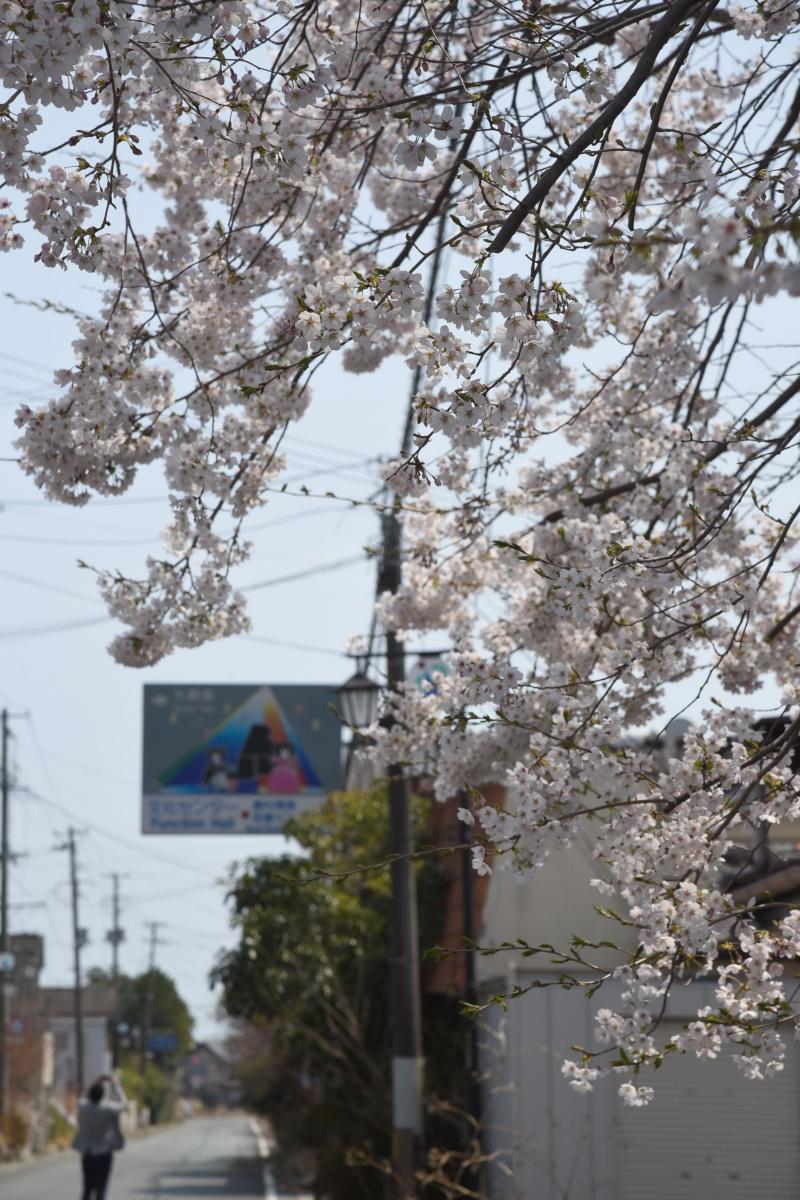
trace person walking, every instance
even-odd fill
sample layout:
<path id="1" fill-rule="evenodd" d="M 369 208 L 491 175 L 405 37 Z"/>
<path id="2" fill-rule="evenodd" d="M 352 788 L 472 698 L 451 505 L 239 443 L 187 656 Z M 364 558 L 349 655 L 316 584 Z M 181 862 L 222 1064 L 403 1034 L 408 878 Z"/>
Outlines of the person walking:
<path id="1" fill-rule="evenodd" d="M 127 1101 L 117 1076 L 101 1076 L 88 1088 L 87 1098 L 79 1101 L 78 1128 L 71 1147 L 82 1155 L 83 1187 L 82 1200 L 105 1200 L 114 1152 L 124 1148 L 124 1139 L 120 1127 L 120 1116 L 126 1107 Z"/>

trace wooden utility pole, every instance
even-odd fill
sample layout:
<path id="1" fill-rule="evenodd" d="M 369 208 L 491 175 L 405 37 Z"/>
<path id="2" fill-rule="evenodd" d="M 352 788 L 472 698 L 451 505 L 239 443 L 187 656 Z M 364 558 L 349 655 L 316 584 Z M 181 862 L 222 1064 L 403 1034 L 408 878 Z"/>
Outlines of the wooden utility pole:
<path id="1" fill-rule="evenodd" d="M 423 1065 L 416 882 L 412 857 L 414 851 L 410 783 L 402 764 L 391 764 L 388 769 L 391 881 L 390 937 L 392 1016 L 392 1159 L 399 1197 L 416 1196 L 415 1174 L 418 1146 L 422 1133 Z M 383 553 L 378 591 L 395 594 L 399 589 L 401 577 L 401 526 L 397 510 L 393 507 L 384 515 L 383 536 Z M 389 691 L 399 691 L 405 679 L 405 657 L 403 645 L 392 630 L 386 633 L 387 686 Z"/>
<path id="2" fill-rule="evenodd" d="M 416 879 L 413 861 L 414 844 L 410 781 L 403 763 L 388 766 L 389 827 L 391 864 L 390 951 L 392 1040 L 392 1161 L 395 1195 L 400 1200 L 418 1196 L 416 1170 L 424 1132 L 423 1104 L 424 1086 Z M 398 499 L 388 505 L 382 516 L 382 544 L 376 594 L 398 594 L 402 579 L 402 505 Z M 405 652 L 403 644 L 393 630 L 386 630 L 386 684 L 388 693 L 401 693 L 405 682 Z M 448 216 L 444 208 L 439 216 L 423 318 L 426 323 L 431 320 Z M 416 398 L 423 375 L 419 366 L 413 371 L 400 448 L 400 463 L 408 463 L 412 454 Z M 382 721 L 390 729 L 395 720 L 390 711 Z"/>

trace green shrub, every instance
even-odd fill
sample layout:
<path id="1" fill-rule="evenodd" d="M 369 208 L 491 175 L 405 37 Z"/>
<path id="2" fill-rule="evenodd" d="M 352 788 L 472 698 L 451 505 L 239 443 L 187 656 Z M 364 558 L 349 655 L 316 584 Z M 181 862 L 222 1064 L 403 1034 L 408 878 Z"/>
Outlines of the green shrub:
<path id="1" fill-rule="evenodd" d="M 29 1120 L 18 1110 L 13 1110 L 0 1119 L 0 1138 L 7 1154 L 15 1157 L 23 1151 L 28 1143 L 31 1129 Z"/>
<path id="2" fill-rule="evenodd" d="M 49 1105 L 48 1110 L 48 1127 L 47 1144 L 59 1148 L 66 1148 L 70 1146 L 74 1135 L 74 1128 L 62 1112 L 55 1105 Z"/>
<path id="3" fill-rule="evenodd" d="M 170 1120 L 174 1117 L 178 1093 L 173 1077 L 161 1069 L 154 1063 L 148 1062 L 143 1073 L 131 1066 L 125 1066 L 122 1070 L 122 1084 L 127 1095 L 141 1106 L 146 1106 L 150 1111 L 150 1123 L 155 1124 Z"/>

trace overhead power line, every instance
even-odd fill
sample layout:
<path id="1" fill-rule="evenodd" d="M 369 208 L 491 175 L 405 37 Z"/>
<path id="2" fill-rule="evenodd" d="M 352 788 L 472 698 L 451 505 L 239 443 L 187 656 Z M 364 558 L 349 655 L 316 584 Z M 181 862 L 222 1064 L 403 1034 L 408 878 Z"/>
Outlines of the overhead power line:
<path id="1" fill-rule="evenodd" d="M 29 713 L 27 718 L 31 728 L 34 744 L 26 743 L 17 739 L 17 743 L 21 748 L 34 752 L 41 760 L 50 789 L 55 795 L 57 790 L 49 770 L 48 760 L 53 759 L 120 786 L 136 788 L 136 784 L 132 780 L 123 778 L 84 762 L 51 750 L 45 751 L 42 747 L 37 734 L 36 727 Z"/>
<path id="2" fill-rule="evenodd" d="M 0 577 L 16 582 L 66 596 L 75 599 L 94 604 L 100 603 L 96 596 L 94 597 L 84 594 L 78 593 L 54 584 L 9 571 L 0 569 Z"/>
<path id="3" fill-rule="evenodd" d="M 366 562 L 366 557 L 363 553 L 358 555 L 330 562 L 322 565 L 286 575 L 243 586 L 236 590 L 243 592 L 249 592 L 266 588 L 325 573 L 342 569 L 348 566 Z"/>
<path id="4" fill-rule="evenodd" d="M 164 862 L 168 865 L 179 868 L 204 877 L 208 880 L 208 873 L 202 869 L 162 854 L 154 850 L 145 849 L 134 842 L 90 821 L 61 804 L 30 790 L 27 794 L 36 802 L 43 804 L 79 822 L 87 829 L 147 857 Z M 209 880 L 209 885 L 213 884 L 213 880 Z"/>
<path id="5" fill-rule="evenodd" d="M 0 359 L 6 362 L 11 362 L 32 370 L 40 372 L 52 377 L 52 375 L 56 369 L 55 367 L 37 362 L 33 360 L 15 355 L 6 351 L 0 351 Z"/>
<path id="6" fill-rule="evenodd" d="M 10 630 L 0 631 L 0 640 L 13 640 L 42 635 L 71 631 L 96 625 L 110 621 L 111 616 L 99 616 L 70 622 L 24 627 Z"/>
<path id="7" fill-rule="evenodd" d="M 301 466 L 304 459 L 308 467 L 282 482 L 289 486 L 307 479 L 328 475 L 360 474 L 363 468 L 381 462 L 381 456 L 364 456 L 342 463 L 335 460 L 326 462 L 320 460 L 320 455 L 300 451 L 294 454 L 289 464 L 299 458 Z M 166 495 L 138 497 L 92 497 L 89 507 L 108 506 L 134 506 L 160 503 L 166 505 L 170 497 Z M 0 511 L 7 509 L 54 508 L 55 501 L 43 498 L 10 498 L 0 500 Z M 142 542 L 152 540 L 142 538 L 136 540 Z M 71 541 L 81 541 L 81 539 L 67 539 Z"/>
<path id="8" fill-rule="evenodd" d="M 343 569 L 367 561 L 364 553 L 337 560 L 281 576 L 238 587 L 237 591 L 248 592 L 268 588 Z M 66 622 L 24 627 L 0 631 L 0 640 L 13 640 L 76 630 L 110 622 L 112 618 L 107 615 Z"/>
<path id="9" fill-rule="evenodd" d="M 245 639 L 251 641 L 310 653 L 341 657 L 348 657 L 347 652 L 329 647 L 323 647 L 253 634 L 244 634 Z"/>

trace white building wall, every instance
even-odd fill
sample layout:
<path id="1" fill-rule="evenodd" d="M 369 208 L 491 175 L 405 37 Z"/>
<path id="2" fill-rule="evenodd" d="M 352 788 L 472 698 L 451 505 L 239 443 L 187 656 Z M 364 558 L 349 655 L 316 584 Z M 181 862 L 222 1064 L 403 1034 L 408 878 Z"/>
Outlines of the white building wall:
<path id="1" fill-rule="evenodd" d="M 54 1034 L 54 1070 L 53 1087 L 56 1094 L 67 1095 L 75 1090 L 77 1074 L 76 1067 L 77 1057 L 75 1027 L 73 1017 L 48 1017 L 47 1026 Z M 111 1058 L 107 1043 L 107 1022 L 105 1017 L 88 1016 L 83 1018 L 83 1068 L 84 1086 L 88 1087 L 98 1076 L 109 1073 L 111 1069 Z"/>
<path id="2" fill-rule="evenodd" d="M 505 870 L 501 859 L 496 862 L 482 916 L 480 945 L 495 947 L 521 938 L 532 946 L 549 943 L 560 949 L 568 948 L 573 933 L 593 941 L 612 940 L 626 952 L 635 945 L 634 931 L 596 913 L 597 905 L 614 904 L 591 885 L 591 878 L 604 878 L 606 873 L 602 863 L 593 856 L 591 841 L 583 836 L 571 848 L 553 853 L 531 877 L 521 879 Z M 507 973 L 511 965 L 559 973 L 563 968 L 551 963 L 549 954 L 523 959 L 519 952 L 504 951 L 492 957 L 479 957 L 477 966 L 479 978 L 488 979 Z M 620 955 L 601 951 L 592 953 L 594 962 L 610 964 L 620 959 Z"/>
<path id="3" fill-rule="evenodd" d="M 486 1149 L 499 1155 L 499 1166 L 491 1170 L 490 1196 L 495 1200 L 567 1200 L 617 1200 L 614 1124 L 615 1108 L 613 1083 L 603 1080 L 592 1094 L 576 1093 L 566 1082 L 560 1069 L 573 1044 L 591 1045 L 593 1004 L 580 991 L 547 986 L 533 989 L 511 1001 L 507 1012 L 496 1006 L 490 1010 L 481 1039 L 481 1061 Z M 512 984 L 553 983 L 553 975 L 519 974 L 507 981 Z"/>
<path id="4" fill-rule="evenodd" d="M 478 979 L 483 998 L 511 993 L 515 987 L 540 984 L 509 1003 L 507 1013 L 498 1005 L 488 1010 L 481 1039 L 481 1063 L 487 1151 L 498 1154 L 498 1165 L 491 1170 L 490 1197 L 499 1200 L 618 1200 L 615 1188 L 614 1085 L 606 1080 L 590 1095 L 576 1093 L 567 1084 L 560 1069 L 573 1044 L 593 1046 L 593 1011 L 612 1002 L 610 991 L 588 1002 L 582 989 L 565 990 L 556 983 L 560 974 L 570 969 L 554 962 L 550 951 L 527 957 L 520 946 L 478 959 Z M 520 881 L 496 864 L 484 909 L 480 945 L 493 948 L 521 939 L 531 947 L 547 944 L 568 951 L 573 934 L 592 941 L 613 941 L 627 951 L 632 941 L 631 931 L 599 915 L 594 908 L 604 900 L 589 880 L 603 874 L 602 865 L 593 857 L 591 842 L 586 838 L 550 857 L 532 877 Z M 622 959 L 621 951 L 589 951 L 592 961 L 607 968 Z"/>
<path id="5" fill-rule="evenodd" d="M 503 1008 L 497 1004 L 486 1010 L 480 1042 L 484 1114 L 484 1149 L 497 1158 L 489 1173 L 489 1198 L 497 1200 L 748 1200 L 765 1194 L 776 1200 L 800 1195 L 800 1048 L 790 1040 L 786 1072 L 774 1080 L 748 1082 L 728 1059 L 709 1063 L 676 1054 L 651 1080 L 658 1093 L 652 1108 L 625 1110 L 617 1097 L 616 1080 L 602 1080 L 588 1095 L 574 1092 L 560 1073 L 575 1044 L 594 1050 L 593 1017 L 599 1007 L 616 1008 L 620 987 L 614 980 L 606 983 L 589 999 L 581 988 L 564 989 L 558 985 L 558 974 L 569 970 L 546 953 L 526 958 L 517 946 L 477 960 L 482 1000 L 537 984 Z M 592 910 L 603 898 L 588 882 L 600 872 L 587 844 L 555 855 L 533 878 L 519 881 L 495 869 L 485 907 L 480 945 L 496 947 L 521 937 L 529 944 L 568 948 L 573 933 L 591 940 L 625 941 L 631 934 Z M 694 980 L 674 987 L 660 1037 L 663 1042 L 712 998 L 712 983 Z M 620 954 L 586 949 L 587 957 L 611 967 Z"/>

